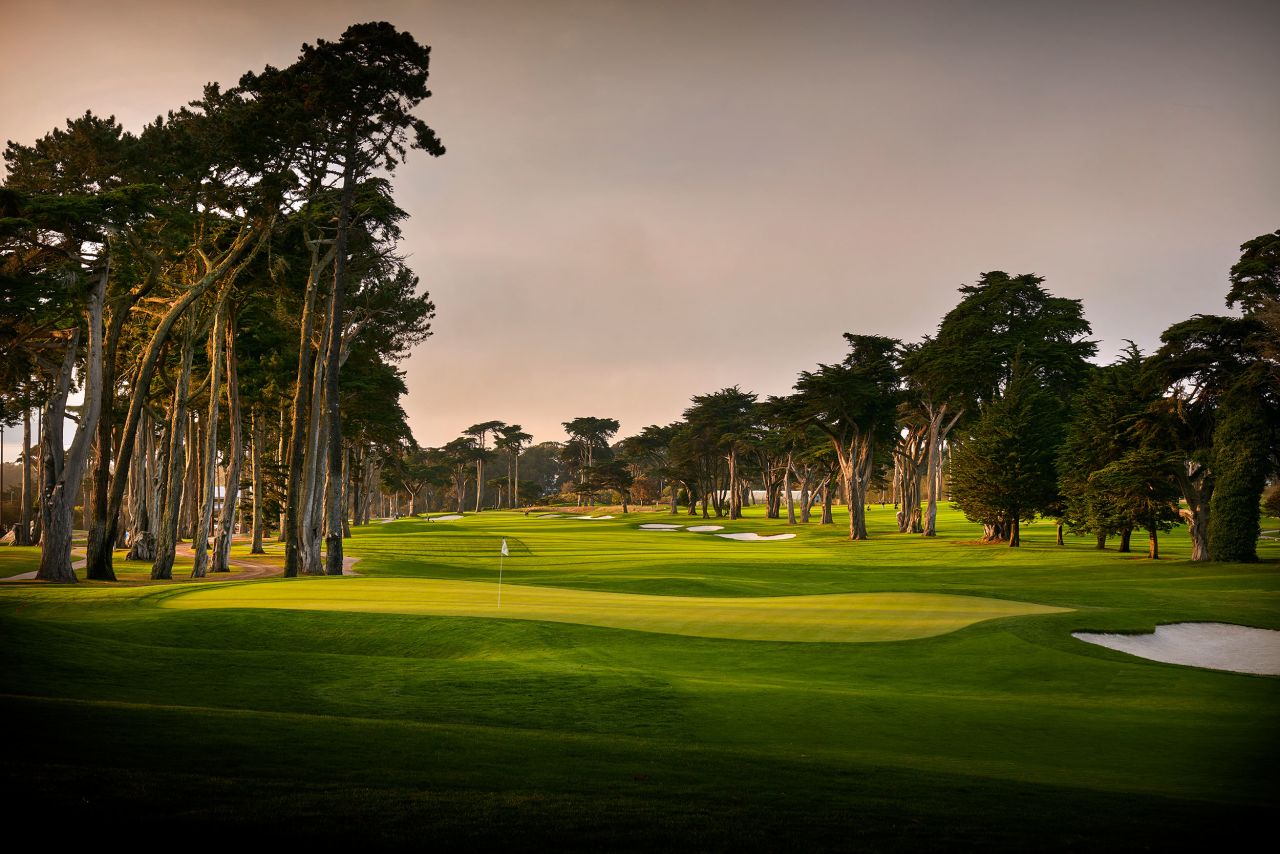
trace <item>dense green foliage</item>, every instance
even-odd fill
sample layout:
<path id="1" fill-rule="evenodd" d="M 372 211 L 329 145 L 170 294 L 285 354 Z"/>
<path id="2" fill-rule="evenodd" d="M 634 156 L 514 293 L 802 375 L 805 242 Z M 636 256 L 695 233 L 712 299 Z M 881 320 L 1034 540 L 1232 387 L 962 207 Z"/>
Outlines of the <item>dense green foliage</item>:
<path id="1" fill-rule="evenodd" d="M 1214 434 L 1215 459 L 1217 482 L 1211 505 L 1209 542 L 1213 559 L 1220 561 L 1257 561 L 1256 546 L 1260 529 L 1260 499 L 1266 480 L 1266 468 L 1259 462 L 1268 458 L 1274 434 L 1255 399 L 1242 401 L 1227 397 Z"/>
<path id="2" fill-rule="evenodd" d="M 983 406 L 978 421 L 953 453 L 951 472 L 951 492 L 958 506 L 971 521 L 996 523 L 1011 546 L 1020 546 L 1020 523 L 1030 521 L 1051 506 L 1057 495 L 1055 456 L 1061 437 L 1060 411 L 1054 398 L 1041 387 L 1038 377 L 1027 367 L 1016 364 L 1002 395 Z"/>

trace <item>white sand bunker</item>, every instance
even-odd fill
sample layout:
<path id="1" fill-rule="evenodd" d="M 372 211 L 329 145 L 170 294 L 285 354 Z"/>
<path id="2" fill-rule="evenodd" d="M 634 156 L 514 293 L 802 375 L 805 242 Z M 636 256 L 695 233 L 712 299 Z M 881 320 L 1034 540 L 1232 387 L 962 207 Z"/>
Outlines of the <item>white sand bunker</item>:
<path id="1" fill-rule="evenodd" d="M 453 514 L 449 514 L 426 519 L 428 521 L 432 522 L 447 521 L 456 521 L 464 518 L 464 515 Z"/>
<path id="2" fill-rule="evenodd" d="M 716 536 L 739 541 L 776 541 L 794 538 L 797 535 L 793 533 L 785 533 L 773 535 L 761 535 L 753 532 L 751 533 L 726 533 L 716 534 Z"/>
<path id="3" fill-rule="evenodd" d="M 1080 640 L 1155 661 L 1262 675 L 1280 675 L 1280 631 L 1222 623 L 1197 622 L 1159 625 L 1152 634 L 1130 634 L 1075 632 L 1072 636 Z"/>
<path id="4" fill-rule="evenodd" d="M 642 524 L 638 527 L 643 530 L 668 531 L 673 531 L 680 530 L 682 525 L 673 524 L 649 523 L 651 524 Z"/>
<path id="5" fill-rule="evenodd" d="M 555 518 L 559 518 L 564 514 L 556 513 L 545 513 L 537 516 L 534 518 L 544 519 Z"/>
<path id="6" fill-rule="evenodd" d="M 588 515 L 584 515 L 580 516 L 574 516 L 569 518 L 581 520 L 607 520 L 615 518 L 611 515 L 592 516 Z"/>
<path id="7" fill-rule="evenodd" d="M 716 525 L 702 525 L 700 526 L 689 526 L 686 530 L 691 532 L 700 533 L 713 532 L 723 530 L 724 526 Z"/>

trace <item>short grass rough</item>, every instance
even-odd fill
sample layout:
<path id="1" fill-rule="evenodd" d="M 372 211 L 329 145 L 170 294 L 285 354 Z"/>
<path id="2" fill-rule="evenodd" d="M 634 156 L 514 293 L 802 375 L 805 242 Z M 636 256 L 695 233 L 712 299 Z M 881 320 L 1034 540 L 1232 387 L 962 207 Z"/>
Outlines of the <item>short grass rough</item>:
<path id="1" fill-rule="evenodd" d="M 295 840 L 383 848 L 518 841 L 522 847 L 864 850 L 980 845 L 998 849 L 1201 848 L 1271 824 L 1280 790 L 1280 680 L 1144 661 L 1071 638 L 1072 631 L 1150 631 L 1159 623 L 1206 620 L 1280 629 L 1280 544 L 1263 542 L 1259 564 L 1192 564 L 1184 535 L 1164 536 L 1159 563 L 1073 539 L 1057 548 L 1050 523 L 1025 527 L 1023 549 L 975 545 L 978 529 L 947 510 L 936 540 L 895 533 L 891 507 L 869 512 L 872 540 L 852 544 L 835 528 L 764 520 L 756 507 L 726 532 L 797 532 L 796 539 L 764 546 L 682 531 L 657 536 L 639 523 L 702 521 L 653 513 L 591 522 L 488 512 L 453 522 L 400 521 L 357 528 L 347 547 L 363 577 L 170 584 L 0 585 L 0 701 L 8 736 L 0 780 L 26 818 L 157 842 L 194 831 L 202 842 Z M 896 638 L 859 634 L 857 603 L 893 603 L 892 621 L 911 627 Z M 507 539 L 502 614 L 480 601 L 496 590 L 500 542 Z M 26 557 L 0 558 L 0 573 L 19 574 Z"/>

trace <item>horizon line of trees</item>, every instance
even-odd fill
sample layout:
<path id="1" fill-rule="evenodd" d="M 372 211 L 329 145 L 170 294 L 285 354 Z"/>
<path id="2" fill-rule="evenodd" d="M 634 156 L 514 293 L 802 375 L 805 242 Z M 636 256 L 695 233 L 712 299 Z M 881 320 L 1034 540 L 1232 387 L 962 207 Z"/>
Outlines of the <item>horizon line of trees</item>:
<path id="1" fill-rule="evenodd" d="M 517 426 L 493 420 L 472 426 L 442 448 L 414 448 L 388 470 L 387 487 L 410 495 L 410 513 L 417 513 L 419 495 L 433 508 L 452 496 L 456 508 L 518 507 L 556 494 L 590 506 L 598 493 L 610 493 L 626 508 L 635 500 L 668 500 L 671 511 L 736 519 L 758 493 L 769 517 L 804 523 L 820 508 L 822 524 L 831 524 L 833 503 L 847 506 L 850 540 L 867 539 L 865 506 L 887 493 L 896 504 L 900 532 L 936 536 L 938 503 L 947 495 L 971 521 L 984 525 L 984 541 L 1021 545 L 1021 525 L 1038 517 L 1055 519 L 1059 544 L 1064 530 L 1096 537 L 1098 549 L 1114 536 L 1128 552 L 1133 531 L 1147 532 L 1149 557 L 1159 558 L 1159 533 L 1186 524 L 1194 560 L 1255 561 L 1263 491 L 1280 470 L 1276 438 L 1280 420 L 1280 230 L 1247 240 L 1230 272 L 1226 306 L 1240 308 L 1241 316 L 1198 315 L 1165 329 L 1158 350 L 1145 356 L 1131 341 L 1115 363 L 1101 367 L 1088 361 L 1097 353 L 1081 301 L 1050 295 L 1039 276 L 991 271 L 959 289 L 961 301 L 942 318 L 936 333 L 914 343 L 881 336 L 846 334 L 846 357 L 800 373 L 791 394 L 763 399 L 737 386 L 694 397 L 680 420 L 609 443 L 620 427 L 616 419 L 579 417 L 563 424 L 569 441 L 539 445 L 539 475 L 523 483 L 512 477 L 531 438 Z M 507 476 L 485 480 L 484 464 L 506 463 Z M 1268 499 L 1280 514 L 1280 494 Z"/>
<path id="2" fill-rule="evenodd" d="M 1041 516 L 1099 543 L 1145 530 L 1155 558 L 1160 532 L 1185 523 L 1195 560 L 1255 560 L 1262 491 L 1276 473 L 1280 342 L 1280 230 L 1250 239 L 1229 272 L 1226 304 L 1240 315 L 1197 315 L 1168 328 L 1153 354 L 1130 346 L 1114 364 L 1098 367 L 1081 301 L 1052 296 L 1036 274 L 982 273 L 930 335 L 912 343 L 873 334 L 846 334 L 844 358 L 800 372 L 791 393 L 764 399 L 737 386 L 694 397 L 680 419 L 619 439 L 617 419 L 581 416 L 563 423 L 568 441 L 536 444 L 518 423 L 478 422 L 438 449 L 417 446 L 398 400 L 407 390 L 397 362 L 430 334 L 435 308 L 397 248 L 406 213 L 396 205 L 391 178 L 410 150 L 444 154 L 435 132 L 412 112 L 428 97 L 429 49 L 388 23 L 352 25 L 337 41 L 304 45 L 295 63 L 247 73 L 229 90 L 210 83 L 199 98 L 134 132 L 88 112 L 30 144 L 7 143 L 0 219 L 0 425 L 22 428 L 22 472 L 13 542 L 42 546 L 39 579 L 75 582 L 70 549 L 77 508 L 87 529 L 86 577 L 113 581 L 116 551 L 152 563 L 152 578 L 171 578 L 179 541 L 191 540 L 194 576 L 229 570 L 232 533 L 249 530 L 255 553 L 272 533 L 285 544 L 285 575 L 342 573 L 343 539 L 377 512 L 450 504 L 458 512 L 521 506 L 557 493 L 589 506 L 606 493 L 622 502 L 668 500 L 671 511 L 738 518 L 758 489 L 770 517 L 833 524 L 833 504 L 846 505 L 850 540 L 867 539 L 866 506 L 877 491 L 894 496 L 900 531 L 936 536 L 938 502 L 949 497 L 996 542 L 1020 545 L 1020 524 Z"/>

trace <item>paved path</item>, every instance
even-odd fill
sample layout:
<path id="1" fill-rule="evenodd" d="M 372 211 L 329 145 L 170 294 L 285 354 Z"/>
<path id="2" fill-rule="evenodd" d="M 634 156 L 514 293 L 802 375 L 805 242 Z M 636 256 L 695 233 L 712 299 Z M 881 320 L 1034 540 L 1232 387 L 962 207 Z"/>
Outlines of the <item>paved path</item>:
<path id="1" fill-rule="evenodd" d="M 243 571 L 236 573 L 209 572 L 202 580 L 215 581 L 228 581 L 249 580 L 283 575 L 283 567 L 272 563 L 268 563 L 252 558 L 229 558 L 228 564 Z M 351 568 L 362 558 L 356 557 L 344 557 L 343 566 L 343 576 L 357 576 L 362 575 Z M 31 581 L 36 580 L 37 570 L 4 578 L 0 578 L 0 582 Z M 176 547 L 175 554 L 193 558 L 192 544 L 183 542 Z M 78 570 L 85 569 L 86 559 L 82 557 L 73 563 L 73 569 Z"/>

